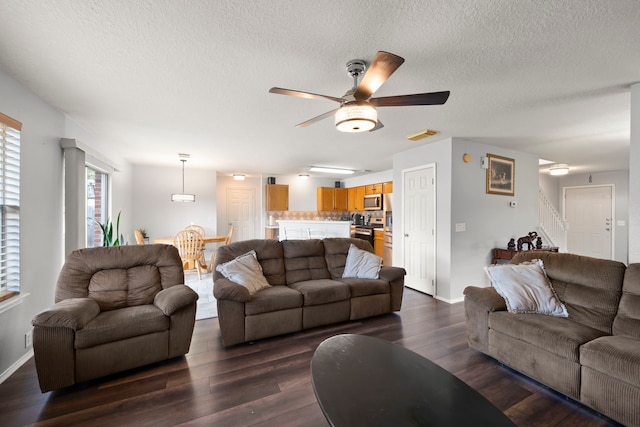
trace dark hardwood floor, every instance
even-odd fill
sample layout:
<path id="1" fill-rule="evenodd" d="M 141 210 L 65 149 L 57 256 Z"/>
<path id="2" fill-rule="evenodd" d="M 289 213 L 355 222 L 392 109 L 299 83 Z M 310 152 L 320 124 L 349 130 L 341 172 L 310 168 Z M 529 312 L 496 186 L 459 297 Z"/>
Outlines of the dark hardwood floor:
<path id="1" fill-rule="evenodd" d="M 99 426 L 320 426 L 328 425 L 316 401 L 311 383 L 309 367 L 314 350 L 325 339 L 338 333 L 353 333 L 371 335 L 400 344 L 437 363 L 476 389 L 499 408 L 519 426 L 614 426 L 614 422 L 520 375 L 466 345 L 463 303 L 449 305 L 407 288 L 401 312 L 307 331 L 235 346 L 225 349 L 220 345 L 217 319 L 197 320 L 190 353 L 184 357 L 61 390 L 43 394 L 39 391 L 33 358 L 0 385 L 0 426 L 67 426 L 76 425 Z M 460 408 L 464 411 L 464 402 L 460 402 Z"/>

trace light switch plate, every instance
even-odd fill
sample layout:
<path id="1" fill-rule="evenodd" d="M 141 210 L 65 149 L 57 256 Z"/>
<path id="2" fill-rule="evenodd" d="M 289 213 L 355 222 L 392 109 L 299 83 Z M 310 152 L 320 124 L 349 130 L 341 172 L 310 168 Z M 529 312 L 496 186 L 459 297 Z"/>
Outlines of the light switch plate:
<path id="1" fill-rule="evenodd" d="M 458 232 L 462 232 L 466 231 L 466 223 L 456 223 L 455 226 L 455 231 Z"/>

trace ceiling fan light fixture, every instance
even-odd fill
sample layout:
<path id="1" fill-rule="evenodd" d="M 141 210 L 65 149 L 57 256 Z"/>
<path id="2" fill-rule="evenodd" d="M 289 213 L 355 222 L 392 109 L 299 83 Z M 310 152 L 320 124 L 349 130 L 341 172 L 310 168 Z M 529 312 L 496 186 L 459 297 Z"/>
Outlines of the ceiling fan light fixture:
<path id="1" fill-rule="evenodd" d="M 344 132 L 363 132 L 372 130 L 377 124 L 377 111 L 373 106 L 365 102 L 348 102 L 338 109 L 335 114 L 335 125 L 338 130 Z"/>
<path id="2" fill-rule="evenodd" d="M 233 174 L 233 179 L 237 181 L 241 181 L 245 180 L 245 175 L 243 174 Z"/>
<path id="3" fill-rule="evenodd" d="M 569 168 L 567 164 L 557 164 L 550 167 L 549 170 L 550 175 L 557 176 L 565 175 L 569 173 Z"/>

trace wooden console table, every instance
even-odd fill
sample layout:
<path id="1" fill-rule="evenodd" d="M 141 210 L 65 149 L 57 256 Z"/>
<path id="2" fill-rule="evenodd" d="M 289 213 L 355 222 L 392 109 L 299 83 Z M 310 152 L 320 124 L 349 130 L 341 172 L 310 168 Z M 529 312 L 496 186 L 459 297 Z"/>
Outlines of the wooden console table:
<path id="1" fill-rule="evenodd" d="M 494 248 L 493 253 L 492 264 L 497 264 L 499 260 L 510 261 L 514 257 L 516 253 L 521 252 L 525 252 L 528 250 L 523 250 L 519 251 L 515 249 L 499 248 Z M 543 247 L 539 249 L 532 249 L 530 250 L 537 251 L 558 252 L 558 247 Z"/>

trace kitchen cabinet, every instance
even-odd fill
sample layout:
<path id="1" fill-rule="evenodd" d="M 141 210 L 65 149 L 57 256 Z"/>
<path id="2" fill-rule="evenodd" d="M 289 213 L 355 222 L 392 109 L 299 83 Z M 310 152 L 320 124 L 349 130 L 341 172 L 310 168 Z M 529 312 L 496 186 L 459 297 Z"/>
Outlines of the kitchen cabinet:
<path id="1" fill-rule="evenodd" d="M 383 189 L 382 187 L 382 183 L 379 183 L 375 184 L 365 185 L 365 193 L 366 195 L 377 194 L 381 194 Z"/>
<path id="2" fill-rule="evenodd" d="M 376 230 L 378 229 L 374 230 L 374 253 L 378 256 L 382 258 L 384 258 L 384 231 L 382 230 Z"/>
<path id="3" fill-rule="evenodd" d="M 393 182 L 391 181 L 387 182 L 382 183 L 382 194 L 388 194 L 393 193 Z"/>
<path id="4" fill-rule="evenodd" d="M 348 188 L 321 187 L 317 187 L 317 211 L 347 211 L 348 205 Z"/>
<path id="5" fill-rule="evenodd" d="M 289 193 L 289 189 L 288 185 L 276 184 L 266 184 L 266 197 L 265 195 L 266 202 L 266 211 L 284 211 L 288 210 Z"/>
<path id="6" fill-rule="evenodd" d="M 354 187 L 348 188 L 348 197 L 347 210 L 352 211 L 364 211 L 364 204 L 365 186 Z"/>

